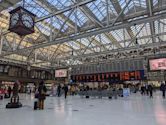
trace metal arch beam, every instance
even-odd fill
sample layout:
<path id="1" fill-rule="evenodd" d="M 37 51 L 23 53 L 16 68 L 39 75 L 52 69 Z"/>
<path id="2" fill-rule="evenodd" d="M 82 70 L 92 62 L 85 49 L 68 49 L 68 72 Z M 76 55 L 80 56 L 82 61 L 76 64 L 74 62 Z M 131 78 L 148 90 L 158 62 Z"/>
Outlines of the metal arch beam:
<path id="1" fill-rule="evenodd" d="M 97 24 L 98 26 L 103 27 L 105 26 L 101 23 L 101 21 L 97 19 L 96 15 L 94 15 L 92 11 L 86 6 L 84 6 L 80 7 L 80 8 L 88 18 Z M 107 38 L 114 44 L 119 48 L 123 47 L 118 43 L 118 42 L 113 35 L 108 33 L 104 33 L 104 34 L 106 37 Z M 102 45 L 102 42 L 101 44 L 98 40 L 98 43 L 96 39 L 97 44 L 101 45 L 103 47 L 104 47 L 105 50 L 109 50 L 107 48 Z M 83 0 L 76 0 L 81 2 Z"/>
<path id="2" fill-rule="evenodd" d="M 58 11 L 59 11 L 56 7 L 52 5 L 45 0 L 36 0 L 37 4 L 39 4 L 41 6 L 45 7 L 50 13 L 54 13 Z M 67 23 L 71 28 L 75 29 L 75 23 L 71 20 L 67 18 L 69 17 L 67 17 L 63 14 L 59 15 L 57 15 L 59 19 L 60 17 L 61 20 L 65 20 L 66 21 L 66 25 Z M 86 46 L 84 44 L 81 45 Z"/>
<path id="3" fill-rule="evenodd" d="M 122 11 L 122 9 L 118 1 L 116 0 L 110 0 L 114 8 L 118 14 Z M 132 31 L 130 27 L 126 28 L 126 29 L 131 39 L 132 38 L 134 37 L 134 33 Z M 123 12 L 120 18 L 121 21 L 122 19 L 122 22 L 125 16 Z M 125 20 L 124 22 L 126 22 Z"/>
<path id="4" fill-rule="evenodd" d="M 114 52 L 118 52 L 120 50 L 120 51 L 124 51 L 124 49 L 115 49 L 116 50 L 108 51 L 103 51 L 99 53 L 97 53 L 85 54 L 83 57 L 95 56 L 105 54 L 107 54 L 111 52 L 113 53 Z M 141 46 L 145 46 L 150 47 L 149 45 L 152 45 L 153 48 L 154 46 L 155 45 L 160 44 L 161 46 L 166 44 L 165 42 L 161 42 L 163 43 L 155 43 L 153 44 L 153 43 L 141 45 Z M 161 36 L 166 35 L 166 32 L 162 33 L 161 33 L 154 35 L 154 37 L 158 37 Z M 38 58 L 39 56 L 39 60 L 46 61 L 48 62 L 49 60 L 46 58 L 42 58 L 44 57 L 39 55 Z M 149 36 L 144 36 L 137 39 L 147 39 L 152 37 L 152 35 L 147 35 Z M 129 50 L 132 49 L 130 50 L 134 49 L 138 49 L 138 48 L 131 46 L 133 47 L 126 47 L 125 50 Z M 57 58 L 57 60 L 71 59 L 69 58 L 71 57 L 64 57 L 60 58 Z M 17 54 L 20 54 L 18 55 L 26 56 L 27 54 L 25 51 Z M 120 41 L 121 43 L 125 42 L 129 42 L 133 39 L 127 39 L 129 40 L 121 41 Z M 81 56 L 76 56 L 73 58 L 81 58 Z M 76 53 L 80 51 L 81 50 L 76 50 L 73 52 L 77 52 Z M 106 45 L 110 45 L 112 43 L 106 43 L 108 44 L 104 44 Z M 69 52 L 65 53 L 63 54 L 65 55 L 69 53 Z M 6 48 L 4 48 L 3 47 L 3 51 L 7 51 L 5 50 L 4 49 Z M 87 48 L 82 49 L 84 50 Z M 94 47 L 99 47 L 97 46 L 96 46 Z M 28 53 L 30 52 L 29 50 Z"/>
<path id="5" fill-rule="evenodd" d="M 58 9 L 54 6 L 50 4 L 50 3 L 45 0 L 36 0 L 35 2 L 46 9 L 47 9 L 47 11 L 51 12 L 49 13 L 54 13 L 58 11 Z M 58 18 L 62 20 L 67 20 L 69 21 L 66 22 L 67 25 L 73 29 L 75 29 L 75 23 L 71 20 L 69 20 L 67 19 L 69 18 L 64 15 L 64 14 L 61 14 L 57 15 Z"/>
<path id="6" fill-rule="evenodd" d="M 39 22 L 43 25 L 50 27 L 49 28 L 54 30 L 54 32 L 58 32 L 59 30 L 47 22 L 45 21 L 43 21 Z"/>
<path id="7" fill-rule="evenodd" d="M 117 49 L 110 51 L 97 52 L 95 53 L 85 54 L 81 56 L 73 56 L 72 59 L 79 59 L 87 57 L 93 57 L 107 54 L 111 54 L 112 53 L 113 54 L 117 52 L 124 52 L 124 49 L 122 48 L 118 48 L 120 49 Z M 141 45 L 140 44 L 141 48 L 144 48 L 149 47 L 147 48 L 151 47 L 154 47 L 158 45 L 159 43 L 150 43 L 148 44 Z M 125 51 L 138 50 L 138 48 L 134 46 L 135 47 L 129 47 L 125 48 Z M 57 58 L 56 61 L 63 60 L 67 60 L 71 58 L 69 57 L 65 57 L 63 58 Z M 160 41 L 160 45 L 164 45 L 165 47 L 166 43 L 165 42 L 161 42 Z"/>
<path id="8" fill-rule="evenodd" d="M 36 22 L 39 22 L 46 19 L 56 15 L 58 15 L 71 10 L 72 9 L 76 8 L 77 7 L 83 6 L 96 0 L 85 0 L 85 1 L 71 5 L 71 6 L 66 7 L 62 10 L 58 10 L 57 12 L 53 13 L 50 14 L 36 20 Z"/>
<path id="9" fill-rule="evenodd" d="M 47 1 L 43 0 L 42 1 L 42 5 L 41 6 L 46 6 L 46 9 L 50 12 L 52 13 L 57 11 L 59 10 L 54 6 L 48 3 Z M 71 27 L 75 29 L 75 23 L 72 21 L 68 19 L 69 18 L 64 15 L 62 14 L 57 17 L 61 18 L 63 20 L 68 20 L 66 23 Z M 86 47 L 83 43 L 80 42 L 76 44 L 79 44 L 84 47 Z M 41 1 L 39 0 L 36 1 L 38 2 L 36 3 L 41 4 Z M 43 5 L 43 4 L 44 4 L 45 5 Z M 54 12 L 52 12 L 52 11 L 53 11 Z M 78 27 L 78 26 L 77 25 L 77 27 Z M 74 49 L 74 48 L 73 47 L 73 49 Z M 92 51 L 92 50 L 91 49 L 91 51 Z"/>
<path id="10" fill-rule="evenodd" d="M 80 7 L 80 8 L 85 15 L 91 20 L 95 22 L 98 26 L 104 26 L 102 24 L 96 17 L 92 12 L 87 6 L 84 6 Z M 107 50 L 107 48 L 103 46 L 101 42 L 100 42 L 94 38 L 94 41 L 91 42 L 94 43 L 96 45 L 101 45 L 104 50 Z M 76 1 L 82 2 L 82 0 L 78 0 Z"/>
<path id="11" fill-rule="evenodd" d="M 147 10 L 149 13 L 148 15 L 151 16 L 153 16 L 153 1 L 149 0 L 146 0 Z M 152 42 L 156 42 L 156 39 L 153 37 L 155 33 L 155 28 L 154 24 L 155 26 L 154 22 L 150 22 L 150 29 L 152 36 Z"/>
<path id="12" fill-rule="evenodd" d="M 124 50 L 124 52 L 127 48 L 127 50 L 131 50 L 129 49 L 132 48 L 139 49 L 137 47 L 133 46 L 127 46 L 129 47 L 125 47 L 125 49 L 121 49 L 123 48 L 119 49 L 114 49 L 113 51 L 115 51 L 118 52 L 118 50 Z M 148 35 L 146 36 L 138 37 L 138 40 L 147 39 L 151 38 L 152 36 L 153 35 Z M 108 54 L 107 53 L 112 52 L 112 51 L 113 50 L 110 51 L 103 51 L 99 53 L 96 53 L 96 56 L 97 55 L 104 54 Z M 162 32 L 164 33 L 160 33 L 153 36 L 156 37 L 157 37 L 166 35 L 166 32 Z M 130 42 L 134 39 L 129 39 L 125 40 L 119 42 L 121 43 L 126 42 Z M 162 45 L 166 45 L 166 43 L 163 42 L 162 44 L 158 43 L 152 44 L 155 45 L 160 44 L 162 47 Z M 113 45 L 110 43 L 106 43 L 108 44 L 103 44 L 106 46 Z M 139 46 L 144 46 L 144 45 L 148 47 L 149 46 L 144 44 Z M 62 59 L 68 59 L 68 57 L 64 58 L 59 58 Z M 95 48 L 99 46 L 93 46 L 95 47 L 91 47 L 91 48 Z M 76 50 L 76 52 L 79 51 L 81 50 Z M 92 53 L 89 55 L 94 54 L 95 54 L 95 53 Z M 82 49 L 84 50 L 87 48 Z M 151 46 L 151 43 L 150 44 Z M 105 52 L 106 52 L 108 52 L 106 53 Z"/>
<path id="13" fill-rule="evenodd" d="M 140 24 L 144 23 L 148 23 L 161 19 L 165 18 L 166 14 L 166 12 L 162 12 L 164 13 L 157 14 L 150 17 L 145 17 L 141 19 L 137 19 L 126 23 L 119 24 L 112 26 L 112 25 L 98 29 L 87 32 L 81 34 L 77 34 L 70 36 L 67 38 L 57 39 L 54 41 L 50 42 L 40 43 L 40 44 L 29 47 L 14 51 L 10 52 L 8 52 L 5 54 L 0 55 L 0 57 L 1 57 L 8 55 L 16 53 L 14 54 L 16 54 L 20 52 L 32 49 L 36 49 L 41 48 L 48 46 L 55 45 L 61 43 L 67 42 L 69 41 L 73 41 L 79 39 L 88 37 L 103 33 L 112 31 L 113 30 L 121 29 L 133 26 L 135 24 L 139 25 Z"/>
<path id="14" fill-rule="evenodd" d="M 74 41 L 77 45 L 78 44 L 84 48 L 88 47 L 85 45 L 80 41 L 76 41 L 78 40 Z M 95 52 L 93 49 L 89 49 L 90 51 Z M 80 46 L 80 48 L 81 48 L 81 47 Z"/>
<path id="15" fill-rule="evenodd" d="M 101 44 L 98 40 L 95 39 L 97 38 L 92 37 L 94 38 L 90 38 L 94 40 L 91 42 L 96 44 L 94 45 L 97 45 L 104 50 L 109 50 L 103 45 L 105 44 Z M 90 41 L 90 40 L 89 39 L 89 41 Z"/>

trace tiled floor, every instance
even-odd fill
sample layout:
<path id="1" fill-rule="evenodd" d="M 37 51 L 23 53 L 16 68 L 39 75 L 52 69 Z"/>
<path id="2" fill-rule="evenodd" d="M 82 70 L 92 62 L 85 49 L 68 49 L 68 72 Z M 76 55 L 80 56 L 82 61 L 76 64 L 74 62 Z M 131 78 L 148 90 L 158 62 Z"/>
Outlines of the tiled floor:
<path id="1" fill-rule="evenodd" d="M 160 93 L 157 93 L 153 99 L 145 96 L 143 97 L 138 94 L 125 98 L 119 98 L 116 100 L 114 99 L 110 100 L 105 98 L 101 99 L 94 98 L 90 99 L 81 98 L 77 96 L 75 97 L 68 97 L 65 101 L 64 97 L 59 98 L 55 97 L 49 97 L 46 101 L 45 110 L 41 111 L 33 111 L 33 105 L 34 99 L 27 95 L 21 95 L 21 101 L 24 106 L 19 109 L 5 109 L 5 104 L 9 101 L 7 100 L 0 101 L 0 125 L 166 125 L 166 100 L 164 100 L 160 97 Z"/>

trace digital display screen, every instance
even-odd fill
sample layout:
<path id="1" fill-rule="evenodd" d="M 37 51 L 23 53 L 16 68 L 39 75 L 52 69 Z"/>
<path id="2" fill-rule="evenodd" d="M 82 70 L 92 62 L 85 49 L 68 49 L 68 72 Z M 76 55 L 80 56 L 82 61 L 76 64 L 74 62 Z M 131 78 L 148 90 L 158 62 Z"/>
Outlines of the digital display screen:
<path id="1" fill-rule="evenodd" d="M 149 60 L 149 64 L 150 70 L 154 70 L 152 71 L 157 70 L 166 70 L 166 58 L 161 58 L 157 59 L 151 59 Z"/>
<path id="2" fill-rule="evenodd" d="M 61 70 L 56 70 L 55 73 L 55 77 L 60 77 L 58 78 L 63 77 L 67 77 L 67 70 L 65 69 L 59 69 Z"/>
<path id="3" fill-rule="evenodd" d="M 113 83 L 123 81 L 138 80 L 144 80 L 145 78 L 144 74 L 144 70 L 140 70 L 138 71 L 134 71 L 118 72 L 112 72 L 106 73 L 90 74 L 84 74 L 76 75 L 72 75 L 71 78 L 73 82 L 111 82 Z"/>

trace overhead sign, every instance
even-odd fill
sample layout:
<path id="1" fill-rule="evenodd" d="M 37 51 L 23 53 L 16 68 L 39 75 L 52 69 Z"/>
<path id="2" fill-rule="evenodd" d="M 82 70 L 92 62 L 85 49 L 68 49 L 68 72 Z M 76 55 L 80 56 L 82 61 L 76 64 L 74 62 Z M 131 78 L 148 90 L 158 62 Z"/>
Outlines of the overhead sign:
<path id="1" fill-rule="evenodd" d="M 160 58 L 158 59 L 151 59 L 149 60 L 149 64 L 150 70 L 154 71 L 157 70 L 166 70 L 166 58 Z"/>
<path id="2" fill-rule="evenodd" d="M 56 70 L 55 73 L 55 77 L 59 78 L 62 77 L 67 77 L 67 69 L 59 69 L 61 70 Z"/>
<path id="3" fill-rule="evenodd" d="M 90 74 L 84 74 L 76 75 L 72 75 L 71 78 L 73 81 L 74 82 L 107 82 L 114 83 L 122 81 L 140 80 L 142 80 L 146 79 L 144 74 L 144 70 L 137 70 L 139 71 L 134 71 L 118 72 L 110 72 L 106 73 Z"/>

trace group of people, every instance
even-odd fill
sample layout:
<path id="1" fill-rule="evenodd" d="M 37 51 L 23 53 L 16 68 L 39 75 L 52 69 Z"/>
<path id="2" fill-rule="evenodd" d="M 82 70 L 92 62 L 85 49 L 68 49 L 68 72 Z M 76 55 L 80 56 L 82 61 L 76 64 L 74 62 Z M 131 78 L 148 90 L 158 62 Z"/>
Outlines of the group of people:
<path id="1" fill-rule="evenodd" d="M 68 87 L 69 86 L 65 85 L 63 87 L 59 84 L 57 88 L 57 96 L 60 97 L 62 93 L 62 91 L 64 91 L 65 99 L 67 98 L 68 91 Z"/>
<path id="2" fill-rule="evenodd" d="M 0 88 L 1 92 L 2 90 L 5 98 L 10 98 L 13 90 L 14 89 L 10 86 L 6 86 L 8 87 Z"/>
<path id="3" fill-rule="evenodd" d="M 154 89 L 153 85 L 149 84 L 149 86 L 147 83 L 146 85 L 142 85 L 141 88 L 141 94 L 144 95 L 149 95 L 151 99 L 153 97 L 153 93 Z M 162 92 L 162 97 L 165 98 L 166 86 L 166 84 L 165 83 L 161 83 L 160 88 L 160 89 Z"/>
<path id="4" fill-rule="evenodd" d="M 141 88 L 141 94 L 144 95 L 149 95 L 151 99 L 152 97 L 153 99 L 153 87 L 150 83 L 149 86 L 147 83 L 146 85 L 142 85 Z"/>

